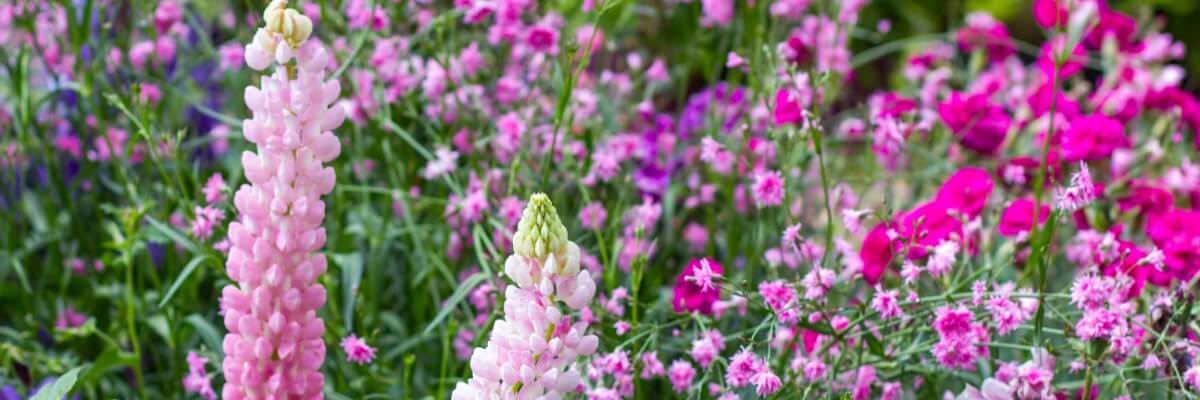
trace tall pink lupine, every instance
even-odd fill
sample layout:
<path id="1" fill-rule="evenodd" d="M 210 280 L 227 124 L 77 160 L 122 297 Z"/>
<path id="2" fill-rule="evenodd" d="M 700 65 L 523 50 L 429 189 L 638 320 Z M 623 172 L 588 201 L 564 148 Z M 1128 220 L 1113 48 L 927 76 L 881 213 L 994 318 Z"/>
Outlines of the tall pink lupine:
<path id="1" fill-rule="evenodd" d="M 226 265 L 229 277 L 237 283 L 224 287 L 221 302 L 228 333 L 224 340 L 224 399 L 318 399 L 323 397 L 324 378 L 319 369 L 325 357 L 324 324 L 315 312 L 326 302 L 326 289 L 315 281 L 327 268 L 325 256 L 317 252 L 327 237 L 321 225 L 326 208 L 320 197 L 332 190 L 335 180 L 334 170 L 321 164 L 336 158 L 341 148 L 332 131 L 344 121 L 343 110 L 333 104 L 340 92 L 339 82 L 323 80 L 329 56 L 320 44 L 307 40 L 311 30 L 311 20 L 287 6 L 287 0 L 274 0 L 264 12 L 265 27 L 259 29 L 245 52 L 248 66 L 261 71 L 275 63 L 273 74 L 263 76 L 259 87 L 246 87 L 245 102 L 252 112 L 252 118 L 243 122 L 245 138 L 256 145 L 256 152 L 243 152 L 242 163 L 249 185 L 241 185 L 234 198 L 240 217 L 230 225 L 228 237 L 232 245 Z"/>
<path id="2" fill-rule="evenodd" d="M 531 197 L 524 211 L 513 239 L 514 254 L 506 260 L 504 271 L 514 283 L 506 288 L 503 319 L 496 321 L 486 347 L 475 349 L 470 360 L 473 377 L 468 381 L 458 383 L 452 394 L 452 400 L 503 399 L 558 399 L 580 387 L 581 378 L 574 365 L 578 356 L 588 356 L 596 350 L 599 341 L 596 336 L 586 334 L 587 322 L 573 320 L 569 313 L 586 307 L 595 293 L 595 284 L 588 271 L 579 269 L 580 255 L 578 246 L 567 239 L 567 233 L 548 197 L 538 192 Z"/>

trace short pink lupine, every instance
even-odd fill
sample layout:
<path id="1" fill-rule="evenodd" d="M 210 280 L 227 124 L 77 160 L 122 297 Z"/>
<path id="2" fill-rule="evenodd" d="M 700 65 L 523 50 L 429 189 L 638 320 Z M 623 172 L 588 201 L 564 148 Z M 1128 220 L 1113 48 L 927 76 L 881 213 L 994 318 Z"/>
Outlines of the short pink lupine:
<path id="1" fill-rule="evenodd" d="M 513 239 L 514 254 L 505 261 L 504 273 L 515 283 L 506 288 L 503 319 L 496 321 L 486 347 L 475 349 L 470 360 L 473 377 L 466 382 L 459 382 L 450 397 L 455 400 L 494 399 L 556 399 L 574 390 L 583 382 L 575 365 L 576 357 L 594 354 L 599 342 L 597 336 L 585 334 L 589 323 L 582 320 L 573 321 L 569 311 L 585 309 L 595 293 L 595 284 L 587 270 L 580 270 L 580 249 L 567 239 L 567 232 L 546 194 L 533 194 L 528 202 Z"/>
<path id="2" fill-rule="evenodd" d="M 273 62 L 278 64 L 273 74 L 262 77 L 260 87 L 247 87 L 244 100 L 254 116 L 243 122 L 245 138 L 257 146 L 257 152 L 243 152 L 242 162 L 249 185 L 242 185 L 233 197 L 240 217 L 229 226 L 230 253 L 225 267 L 234 284 L 224 287 L 221 302 L 226 329 L 223 369 L 226 382 L 220 397 L 231 400 L 267 398 L 318 398 L 323 394 L 324 378 L 319 369 L 325 357 L 324 324 L 315 311 L 325 303 L 326 291 L 316 280 L 326 269 L 326 257 L 316 252 L 323 246 L 326 235 L 321 225 L 326 208 L 319 197 L 332 191 L 335 179 L 334 169 L 321 166 L 338 155 L 341 145 L 331 131 L 344 121 L 342 107 L 331 107 L 341 91 L 339 82 L 323 80 L 329 56 L 320 44 L 306 41 L 311 30 L 311 22 L 297 11 L 286 8 L 286 0 L 274 0 L 263 15 L 267 26 L 258 30 L 253 42 L 245 47 L 248 66 L 261 71 Z"/>

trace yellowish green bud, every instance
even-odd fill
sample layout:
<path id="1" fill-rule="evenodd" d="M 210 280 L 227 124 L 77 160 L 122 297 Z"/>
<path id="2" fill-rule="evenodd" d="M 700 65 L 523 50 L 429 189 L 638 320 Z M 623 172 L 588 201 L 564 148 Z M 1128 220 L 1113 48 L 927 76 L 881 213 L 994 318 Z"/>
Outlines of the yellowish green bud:
<path id="1" fill-rule="evenodd" d="M 568 239 L 566 229 L 559 218 L 551 200 L 543 193 L 536 193 L 531 196 L 519 222 L 513 245 L 515 253 L 522 256 L 541 259 L 552 253 L 560 253 L 565 250 Z"/>

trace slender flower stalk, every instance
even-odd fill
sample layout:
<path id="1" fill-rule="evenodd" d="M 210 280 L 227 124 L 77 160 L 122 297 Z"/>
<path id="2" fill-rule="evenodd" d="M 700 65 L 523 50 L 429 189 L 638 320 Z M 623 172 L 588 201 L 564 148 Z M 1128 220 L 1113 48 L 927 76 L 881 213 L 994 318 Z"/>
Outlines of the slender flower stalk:
<path id="1" fill-rule="evenodd" d="M 316 280 L 327 268 L 325 256 L 317 252 L 323 245 L 327 236 L 321 225 L 326 210 L 320 196 L 331 192 L 336 178 L 333 168 L 321 165 L 337 157 L 341 146 L 332 131 L 345 120 L 341 107 L 331 106 L 340 94 L 339 82 L 323 80 L 329 55 L 317 41 L 307 41 L 312 25 L 307 17 L 287 7 L 287 0 L 274 0 L 264 12 L 265 28 L 260 28 L 245 52 L 248 66 L 260 71 L 275 63 L 274 73 L 263 76 L 259 87 L 246 87 L 245 101 L 253 116 L 243 122 L 244 136 L 258 148 L 242 154 L 242 164 L 249 183 L 240 187 L 233 199 L 240 216 L 227 230 L 231 246 L 226 266 L 229 277 L 236 283 L 223 288 L 221 306 L 228 333 L 224 340 L 224 399 L 306 399 L 322 397 L 324 378 L 319 369 L 325 357 L 324 324 L 315 311 L 324 305 L 327 291 Z"/>
<path id="2" fill-rule="evenodd" d="M 453 400 L 498 399 L 558 399 L 578 388 L 583 383 L 574 365 L 577 357 L 591 355 L 599 345 L 597 336 L 586 334 L 588 323 L 582 320 L 573 321 L 569 312 L 585 308 L 595 294 L 595 284 L 588 271 L 580 269 L 580 251 L 576 244 L 570 241 L 553 205 L 545 194 L 537 193 L 530 198 L 513 239 L 514 253 L 506 261 L 504 270 L 514 284 L 507 287 L 505 294 L 504 317 L 496 322 L 486 347 L 475 349 L 470 360 L 473 376 L 469 381 L 458 383 L 452 394 Z"/>

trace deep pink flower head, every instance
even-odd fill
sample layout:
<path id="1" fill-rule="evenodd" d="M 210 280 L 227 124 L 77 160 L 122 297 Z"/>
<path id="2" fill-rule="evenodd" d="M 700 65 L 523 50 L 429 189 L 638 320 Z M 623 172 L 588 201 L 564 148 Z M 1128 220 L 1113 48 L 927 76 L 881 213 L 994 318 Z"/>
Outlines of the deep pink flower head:
<path id="1" fill-rule="evenodd" d="M 1124 127 L 1120 120 L 1100 114 L 1093 114 L 1088 116 L 1076 118 L 1072 121 L 1069 129 L 1064 132 L 1061 145 L 1063 160 L 1069 162 L 1085 160 L 1099 160 L 1109 158 L 1117 148 L 1127 148 L 1131 146 L 1131 141 L 1124 133 Z"/>
<path id="2" fill-rule="evenodd" d="M 908 259 L 914 260 L 923 258 L 936 246 L 945 241 L 959 241 L 963 239 L 963 223 L 959 216 L 952 215 L 948 206 L 936 201 L 931 201 L 897 217 L 898 222 L 896 228 L 901 243 L 908 245 Z"/>
<path id="3" fill-rule="evenodd" d="M 1055 113 L 1069 118 L 1073 118 L 1081 114 L 1079 103 L 1067 95 L 1062 88 L 1055 90 L 1053 85 L 1049 83 L 1044 83 L 1033 90 L 1029 90 L 1028 96 L 1026 102 L 1032 110 L 1034 117 L 1040 117 L 1049 112 L 1051 104 L 1051 99 L 1054 98 L 1054 109 Z M 1056 126 L 1056 131 L 1061 130 L 1061 125 Z M 1048 73 L 1045 76 L 1048 81 L 1051 75 Z"/>
<path id="4" fill-rule="evenodd" d="M 990 15 L 985 13 L 974 13 L 967 16 L 967 26 L 959 30 L 956 36 L 959 47 L 968 52 L 978 50 L 984 50 L 991 61 L 996 62 L 1001 61 L 1015 54 L 1015 48 L 1010 35 L 1006 27 Z"/>
<path id="5" fill-rule="evenodd" d="M 887 232 L 889 228 L 887 224 L 876 224 L 867 235 L 862 244 L 859 254 L 862 265 L 862 275 L 867 282 L 873 285 L 878 283 L 886 269 L 891 262 L 894 255 L 892 241 L 888 236 Z"/>
<path id="6" fill-rule="evenodd" d="M 558 42 L 558 32 L 555 28 L 548 25 L 535 25 L 530 27 L 526 35 L 526 43 L 536 51 L 549 53 L 553 54 L 557 52 Z"/>
<path id="7" fill-rule="evenodd" d="M 1043 44 L 1036 62 L 1037 66 L 1044 76 L 1049 77 L 1054 77 L 1055 60 L 1064 50 L 1067 44 L 1068 38 L 1065 36 L 1056 36 Z M 1075 75 L 1082 70 L 1087 58 L 1088 54 L 1082 45 L 1076 44 L 1067 57 L 1065 62 L 1058 68 L 1057 74 L 1060 81 Z"/>
<path id="8" fill-rule="evenodd" d="M 990 103 L 986 94 L 970 94 L 952 93 L 947 100 L 938 105 L 938 114 L 949 129 L 958 137 L 963 146 L 983 154 L 993 154 L 1002 145 L 1011 124 L 1011 119 L 1002 107 Z"/>
<path id="9" fill-rule="evenodd" d="M 957 210 L 972 219 L 980 215 L 985 207 L 994 187 L 994 183 L 989 173 L 984 169 L 973 167 L 966 167 L 958 170 L 945 181 L 937 193 L 936 200 L 951 209 Z"/>
<path id="10" fill-rule="evenodd" d="M 1065 27 L 1069 18 L 1069 11 L 1067 7 L 1068 1 L 1064 0 L 1034 0 L 1032 5 L 1034 18 L 1039 25 L 1045 28 Z"/>
<path id="11" fill-rule="evenodd" d="M 1200 211 L 1183 209 L 1175 209 L 1170 211 L 1164 212 L 1150 218 L 1146 230 L 1147 235 L 1164 254 L 1164 261 L 1166 272 L 1184 281 L 1190 280 L 1200 269 Z"/>
<path id="12" fill-rule="evenodd" d="M 1174 206 L 1174 197 L 1170 191 L 1156 187 L 1145 185 L 1136 185 L 1131 189 L 1131 193 L 1127 197 L 1117 200 L 1121 211 L 1127 211 L 1136 208 L 1146 215 L 1156 215 L 1171 210 Z"/>
<path id="13" fill-rule="evenodd" d="M 697 283 L 695 279 L 691 279 L 701 267 L 701 259 L 691 259 L 677 279 L 673 290 L 674 296 L 672 302 L 673 307 L 676 313 L 697 312 L 707 315 L 711 315 L 713 311 L 713 305 L 720 297 L 720 289 L 714 287 L 706 289 Z M 717 274 L 723 273 L 723 266 L 710 258 L 707 263 L 713 272 Z"/>
<path id="14" fill-rule="evenodd" d="M 1030 199 L 1018 199 L 1010 204 L 1002 213 L 997 229 L 1002 236 L 1011 237 L 1030 232 L 1033 226 L 1034 212 L 1034 202 Z M 1044 224 L 1047 220 L 1050 213 L 1050 206 L 1043 204 L 1038 212 L 1039 225 Z"/>
<path id="15" fill-rule="evenodd" d="M 1086 35 L 1084 39 L 1085 43 L 1090 47 L 1094 49 L 1100 49 L 1105 39 L 1112 38 L 1117 44 L 1120 49 L 1128 49 L 1134 45 L 1134 37 L 1137 31 L 1137 24 L 1135 19 L 1128 15 L 1116 11 L 1105 5 L 1101 5 L 1099 15 L 1099 22 Z"/>
<path id="16" fill-rule="evenodd" d="M 774 122 L 778 125 L 783 125 L 801 122 L 804 118 L 803 109 L 797 94 L 785 87 L 778 90 L 775 97 Z"/>

